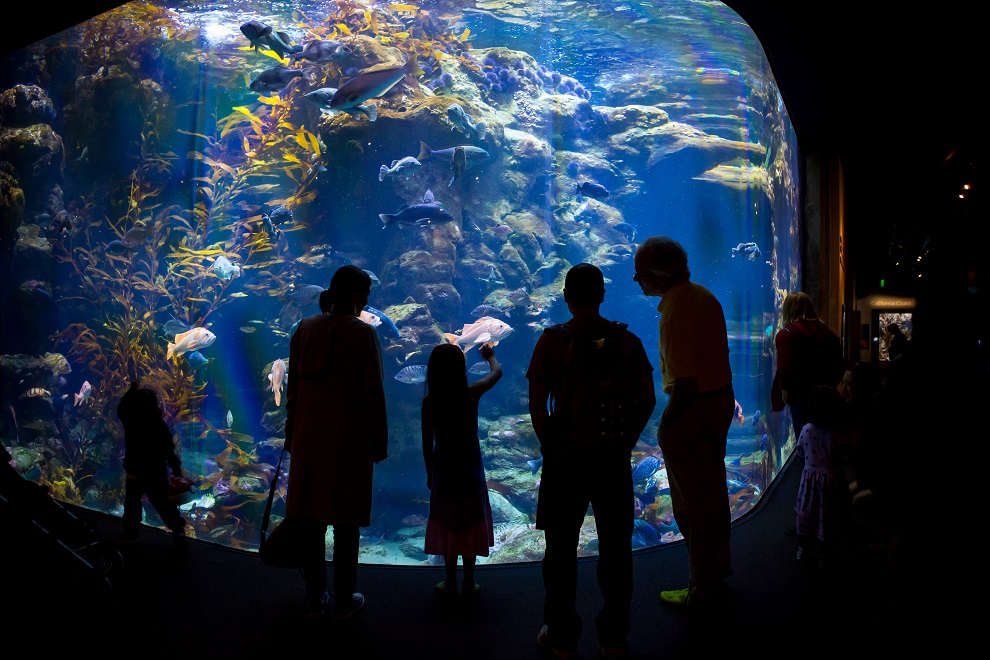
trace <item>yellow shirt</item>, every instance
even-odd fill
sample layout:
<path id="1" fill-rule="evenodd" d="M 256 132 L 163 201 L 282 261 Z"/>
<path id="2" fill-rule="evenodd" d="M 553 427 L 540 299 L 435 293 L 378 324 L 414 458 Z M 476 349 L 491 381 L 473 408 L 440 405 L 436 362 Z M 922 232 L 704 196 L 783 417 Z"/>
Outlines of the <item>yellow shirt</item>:
<path id="1" fill-rule="evenodd" d="M 726 324 L 722 307 L 716 297 L 702 285 L 687 280 L 672 287 L 664 294 L 658 307 L 661 317 L 659 323 L 659 348 L 663 390 L 669 394 L 672 390 L 676 378 L 696 377 L 698 381 L 698 393 L 717 390 L 730 385 L 732 380 Z"/>

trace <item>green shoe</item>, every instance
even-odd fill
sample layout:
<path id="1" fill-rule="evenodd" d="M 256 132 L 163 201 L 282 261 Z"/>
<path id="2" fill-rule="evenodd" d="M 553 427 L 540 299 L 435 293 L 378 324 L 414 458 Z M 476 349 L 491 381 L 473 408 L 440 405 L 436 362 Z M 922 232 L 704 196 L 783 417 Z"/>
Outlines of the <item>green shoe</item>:
<path id="1" fill-rule="evenodd" d="M 447 581 L 442 581 L 435 584 L 435 589 L 436 593 L 442 596 L 453 596 L 457 594 L 456 585 L 452 588 L 448 585 Z"/>
<path id="2" fill-rule="evenodd" d="M 683 607 L 687 605 L 689 597 L 689 588 L 683 588 L 685 589 L 675 590 L 661 591 L 660 596 L 661 601 L 673 606 L 679 607 Z"/>

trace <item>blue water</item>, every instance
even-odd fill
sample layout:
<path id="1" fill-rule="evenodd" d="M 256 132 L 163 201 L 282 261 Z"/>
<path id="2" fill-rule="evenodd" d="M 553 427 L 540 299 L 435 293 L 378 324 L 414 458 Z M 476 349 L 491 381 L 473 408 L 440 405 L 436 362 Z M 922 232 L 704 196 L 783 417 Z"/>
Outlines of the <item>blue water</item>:
<path id="1" fill-rule="evenodd" d="M 595 262 L 607 276 L 604 316 L 624 321 L 642 340 L 655 367 L 659 403 L 630 464 L 656 452 L 656 422 L 667 400 L 659 389 L 656 299 L 646 299 L 632 279 L 635 243 L 658 232 L 675 238 L 688 250 L 692 277 L 712 290 L 725 307 L 735 390 L 742 416 L 728 432 L 727 483 L 734 516 L 745 514 L 766 488 L 794 444 L 788 420 L 767 413 L 780 301 L 800 283 L 799 172 L 795 134 L 757 38 L 736 14 L 717 3 L 530 2 L 518 3 L 422 3 L 429 15 L 374 5 L 371 24 L 362 11 L 346 14 L 331 3 L 157 3 L 157 8 L 132 3 L 8 56 L 2 61 L 3 90 L 33 83 L 52 104 L 6 122 L 9 127 L 51 126 L 53 158 L 12 159 L 12 174 L 26 198 L 16 246 L 5 236 L 5 317 L 2 439 L 26 476 L 49 485 L 58 498 L 115 513 L 122 502 L 121 436 L 114 409 L 125 387 L 137 375 L 161 391 L 186 468 L 215 503 L 187 515 L 195 536 L 240 548 L 255 548 L 264 500 L 281 444 L 285 400 L 277 407 L 266 376 L 274 359 L 286 359 L 292 321 L 318 309 L 305 287 L 325 287 L 337 266 L 352 262 L 377 276 L 369 304 L 396 324 L 401 336 L 379 325 L 385 355 L 391 457 L 376 468 L 372 527 L 363 530 L 362 562 L 423 564 L 422 533 L 428 506 L 418 424 L 423 385 L 394 379 L 403 368 L 425 364 L 431 348 L 476 319 L 471 310 L 487 303 L 513 330 L 496 348 L 506 376 L 481 402 L 479 429 L 496 520 L 496 544 L 489 562 L 533 561 L 542 558 L 542 534 L 532 529 L 539 473 L 526 464 L 540 455 L 528 418 L 524 372 L 542 327 L 568 319 L 560 288 L 568 265 Z M 336 63 L 302 63 L 307 78 L 258 94 L 248 84 L 277 61 L 250 48 L 238 26 L 251 19 L 277 27 L 295 44 L 331 37 L 352 45 L 353 54 Z M 365 67 L 399 65 L 414 52 L 434 73 L 407 76 L 377 99 L 377 120 L 345 111 L 325 116 L 303 96 L 317 87 L 339 87 Z M 661 470 L 638 482 L 636 547 L 679 540 Z M 483 148 L 489 159 L 454 176 L 449 159 L 429 155 L 409 177 L 378 177 L 382 165 L 421 153 L 421 141 L 436 151 L 462 145 Z M 199 350 L 206 364 L 166 359 L 164 324 L 172 318 L 211 329 L 217 341 Z M 455 220 L 427 227 L 383 226 L 379 216 L 422 201 L 428 189 Z M 445 109 L 454 101 L 487 127 L 484 139 L 451 124 Z M 135 226 L 155 229 L 145 240 L 114 256 L 103 248 Z M 240 275 L 224 281 L 210 267 L 221 253 L 240 267 Z M 64 355 L 73 369 L 60 377 L 39 360 L 47 352 Z M 602 200 L 576 194 L 580 182 L 598 183 L 610 191 Z M 594 554 L 597 543 L 590 518 L 581 536 L 583 553 Z M 94 387 L 88 402 L 71 405 L 84 380 Z M 72 221 L 66 228 L 52 225 L 62 209 Z M 292 216 L 271 214 L 283 204 Z M 32 386 L 50 395 L 26 396 Z M 284 483 L 274 509 L 280 516 Z"/>

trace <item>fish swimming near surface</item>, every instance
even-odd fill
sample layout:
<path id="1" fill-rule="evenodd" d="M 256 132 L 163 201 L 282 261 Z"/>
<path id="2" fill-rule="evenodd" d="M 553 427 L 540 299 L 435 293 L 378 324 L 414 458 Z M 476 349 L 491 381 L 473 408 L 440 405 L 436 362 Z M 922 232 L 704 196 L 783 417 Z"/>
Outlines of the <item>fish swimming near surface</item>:
<path id="1" fill-rule="evenodd" d="M 444 333 L 450 343 L 457 345 L 465 354 L 474 346 L 486 343 L 490 343 L 494 346 L 509 335 L 514 329 L 502 320 L 493 317 L 485 316 L 470 324 L 464 324 L 459 334 Z"/>
<path id="2" fill-rule="evenodd" d="M 397 160 L 393 160 L 391 166 L 382 165 L 379 172 L 379 181 L 383 181 L 387 178 L 392 177 L 403 177 L 408 178 L 415 174 L 417 170 L 421 167 L 421 163 L 414 157 L 408 156 Z"/>
<path id="3" fill-rule="evenodd" d="M 302 78 L 307 81 L 311 73 L 309 70 L 297 69 L 290 69 L 282 65 L 277 65 L 260 73 L 250 82 L 249 87 L 252 91 L 259 92 L 276 92 L 281 90 L 294 80 Z"/>
<path id="4" fill-rule="evenodd" d="M 427 365 L 410 365 L 398 371 L 394 378 L 398 381 L 407 384 L 423 383 L 426 379 Z"/>
<path id="5" fill-rule="evenodd" d="M 383 223 L 383 229 L 393 224 L 404 226 L 426 227 L 431 225 L 455 221 L 454 217 L 439 204 L 402 205 L 394 214 L 378 214 Z"/>
<path id="6" fill-rule="evenodd" d="M 484 375 L 490 373 L 490 364 L 485 361 L 480 361 L 475 363 L 468 368 L 468 372 L 473 374 L 480 375 Z"/>
<path id="7" fill-rule="evenodd" d="M 78 393 L 74 394 L 74 407 L 79 405 L 85 401 L 91 396 L 92 390 L 92 386 L 88 381 L 84 381 Z"/>
<path id="8" fill-rule="evenodd" d="M 235 277 L 239 277 L 241 273 L 241 269 L 239 265 L 233 263 L 223 255 L 219 255 L 214 261 L 210 268 L 224 281 L 228 281 Z"/>
<path id="9" fill-rule="evenodd" d="M 463 149 L 465 156 L 465 169 L 470 169 L 479 165 L 489 160 L 490 156 L 489 152 L 481 148 L 469 145 L 458 145 Z M 417 157 L 420 162 L 431 156 L 446 160 L 452 159 L 454 152 L 458 147 L 451 147 L 446 149 L 434 150 L 424 142 L 420 141 L 420 152 Z"/>
<path id="10" fill-rule="evenodd" d="M 597 183 L 586 181 L 576 186 L 576 192 L 578 196 L 589 197 L 600 200 L 609 197 L 610 193 L 606 187 Z"/>
<path id="11" fill-rule="evenodd" d="M 736 247 L 731 249 L 732 258 L 739 256 L 746 256 L 751 261 L 755 261 L 759 259 L 761 255 L 760 247 L 754 242 L 748 242 L 744 243 L 739 243 Z"/>
<path id="12" fill-rule="evenodd" d="M 322 114 L 334 114 L 337 110 L 331 109 L 329 104 L 334 95 L 337 91 L 337 88 L 327 87 L 323 87 L 304 94 L 305 99 L 320 109 Z M 363 117 L 372 122 L 376 121 L 378 114 L 378 110 L 375 104 L 368 105 L 358 105 L 347 109 L 348 113 L 357 118 Z"/>
<path id="13" fill-rule="evenodd" d="M 383 312 L 368 305 L 366 305 L 363 309 L 378 317 L 381 321 L 381 325 L 377 326 L 380 332 L 387 336 L 397 338 L 401 337 L 401 333 L 392 319 Z"/>
<path id="14" fill-rule="evenodd" d="M 186 332 L 179 334 L 175 336 L 175 342 L 169 342 L 167 345 L 167 360 L 174 356 L 205 348 L 213 344 L 216 338 L 215 334 L 206 328 L 198 326 L 192 328 Z"/>
<path id="15" fill-rule="evenodd" d="M 290 44 L 291 40 L 287 33 L 275 30 L 271 27 L 258 21 L 247 21 L 240 26 L 240 30 L 249 40 L 251 45 L 256 51 L 261 48 L 274 51 L 281 58 L 285 58 L 287 54 L 295 54 L 303 51 L 303 46 Z"/>
<path id="16" fill-rule="evenodd" d="M 305 44 L 300 51 L 289 54 L 290 63 L 303 59 L 316 63 L 322 64 L 336 62 L 346 58 L 351 55 L 352 51 L 349 47 L 340 41 L 328 39 L 311 41 Z"/>
<path id="17" fill-rule="evenodd" d="M 273 361 L 270 373 L 268 375 L 268 379 L 270 384 L 268 389 L 274 393 L 274 399 L 276 407 L 280 407 L 282 387 L 287 383 L 288 375 L 288 368 L 284 360 L 280 358 Z"/>
<path id="18" fill-rule="evenodd" d="M 535 475 L 540 468 L 542 467 L 544 459 L 542 455 L 536 459 L 527 460 L 527 464 L 530 468 L 533 475 Z"/>
<path id="19" fill-rule="evenodd" d="M 469 135 L 474 134 L 478 140 L 484 140 L 486 133 L 486 124 L 484 121 L 472 122 L 469 115 L 461 105 L 454 103 L 447 108 L 447 116 L 454 126 Z"/>
<path id="20" fill-rule="evenodd" d="M 405 64 L 393 67 L 362 72 L 342 85 L 333 96 L 328 103 L 330 109 L 336 111 L 345 111 L 361 105 L 367 100 L 378 97 L 384 94 L 400 81 L 408 74 L 421 71 L 417 63 L 418 53 L 413 53 Z"/>
<path id="21" fill-rule="evenodd" d="M 466 155 L 463 147 L 459 146 L 454 148 L 451 160 L 452 177 L 447 187 L 451 187 L 455 182 L 463 173 L 466 168 Z"/>
<path id="22" fill-rule="evenodd" d="M 660 460 L 655 456 L 646 456 L 632 467 L 632 480 L 635 483 L 648 479 L 660 468 Z"/>

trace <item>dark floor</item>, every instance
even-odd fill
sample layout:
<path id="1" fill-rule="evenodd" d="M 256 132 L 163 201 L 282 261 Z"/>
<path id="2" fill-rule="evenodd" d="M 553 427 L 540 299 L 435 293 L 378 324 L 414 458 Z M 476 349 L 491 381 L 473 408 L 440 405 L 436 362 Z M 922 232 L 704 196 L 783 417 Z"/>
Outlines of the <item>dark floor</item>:
<path id="1" fill-rule="evenodd" d="M 433 590 L 443 568 L 360 566 L 357 587 L 367 596 L 367 608 L 351 624 L 307 620 L 302 614 L 302 583 L 297 571 L 265 567 L 255 555 L 192 539 L 179 551 L 164 530 L 142 528 L 140 545 L 127 547 L 112 589 L 82 570 L 72 554 L 5 520 L 2 534 L 3 600 L 0 616 L 6 639 L 27 642 L 23 656 L 62 647 L 60 655 L 118 641 L 127 645 L 126 652 L 140 657 L 255 658 L 264 652 L 292 658 L 304 651 L 318 657 L 524 659 L 541 657 L 534 641 L 542 622 L 543 588 L 539 564 L 481 566 L 476 577 L 483 590 L 477 602 L 443 603 Z M 943 657 L 955 657 L 950 648 L 961 640 L 945 635 L 915 603 L 895 598 L 880 554 L 858 544 L 851 547 L 843 561 L 825 571 L 795 561 L 796 540 L 784 533 L 791 523 L 799 470 L 788 465 L 756 509 L 732 526 L 734 576 L 728 579 L 732 603 L 723 618 L 705 618 L 670 609 L 659 601 L 659 590 L 686 586 L 686 554 L 683 542 L 636 552 L 633 628 L 628 640 L 631 658 L 733 657 L 750 658 L 789 656 L 912 657 L 936 637 Z M 579 610 L 586 624 L 579 648 L 580 658 L 593 658 L 598 648 L 592 619 L 601 602 L 595 579 L 595 561 L 587 560 L 579 566 Z M 100 537 L 113 540 L 119 531 L 119 519 L 87 510 L 70 508 L 80 519 L 92 521 Z"/>

